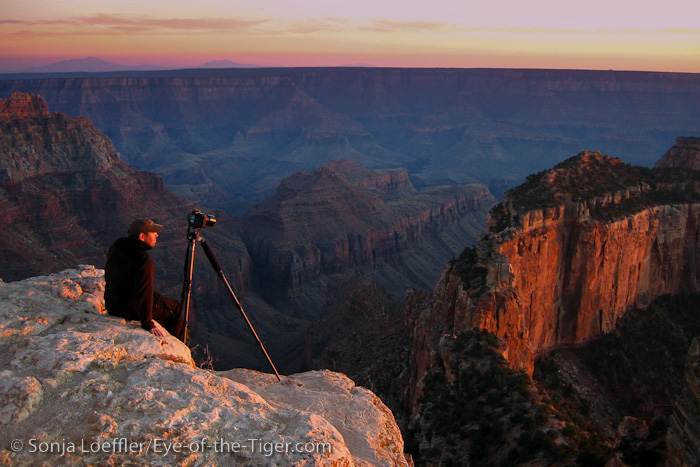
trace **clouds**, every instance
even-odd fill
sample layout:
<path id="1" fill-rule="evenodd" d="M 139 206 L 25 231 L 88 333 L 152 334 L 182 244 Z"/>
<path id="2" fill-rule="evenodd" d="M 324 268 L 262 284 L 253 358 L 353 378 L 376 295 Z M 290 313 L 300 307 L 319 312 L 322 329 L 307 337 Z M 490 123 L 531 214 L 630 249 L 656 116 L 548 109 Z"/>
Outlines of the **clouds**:
<path id="1" fill-rule="evenodd" d="M 144 31 L 159 31 L 164 30 L 233 32 L 240 33 L 249 31 L 254 26 L 264 23 L 266 20 L 248 20 L 236 18 L 209 18 L 205 17 L 197 18 L 145 18 L 125 17 L 113 15 L 98 15 L 90 17 L 83 17 L 75 19 L 80 25 L 95 26 L 102 26 L 118 30 L 127 29 L 138 29 Z"/>
<path id="2" fill-rule="evenodd" d="M 281 34 L 287 33 L 298 34 L 333 33 L 360 33 L 364 32 L 385 33 L 419 33 L 424 32 L 428 33 L 440 30 L 448 30 L 456 26 L 446 22 L 432 21 L 408 21 L 385 19 L 372 19 L 365 21 L 352 20 L 345 18 L 328 17 L 324 18 L 307 18 L 295 21 L 288 25 L 280 24 L 276 25 L 276 31 Z"/>
<path id="3" fill-rule="evenodd" d="M 124 32 L 132 33 L 137 32 L 197 31 L 210 32 L 243 33 L 250 31 L 252 27 L 265 23 L 267 20 L 253 20 L 234 18 L 210 18 L 206 17 L 194 18 L 170 18 L 140 17 L 124 15 L 99 14 L 88 16 L 78 16 L 49 20 L 0 20 L 0 24 L 36 29 L 38 33 L 48 27 L 67 27 L 74 31 L 87 30 L 108 30 L 115 33 Z"/>
<path id="4" fill-rule="evenodd" d="M 273 18 L 250 19 L 233 17 L 196 17 L 192 18 L 166 17 L 162 18 L 107 14 L 87 15 L 48 20 L 0 19 L 0 25 L 12 27 L 17 31 L 21 30 L 26 34 L 35 31 L 37 35 L 45 34 L 49 28 L 64 28 L 77 34 L 134 33 L 194 32 L 236 34 L 308 34 L 342 32 L 407 33 L 502 33 L 534 35 L 539 34 L 633 34 L 700 35 L 700 28 L 679 27 L 675 28 L 644 29 L 627 27 L 617 29 L 608 27 L 602 28 L 578 28 L 531 26 L 513 26 L 506 23 L 487 26 L 462 22 L 396 20 L 384 18 L 374 18 L 364 21 L 335 17 L 315 18 L 311 17 L 290 21 L 283 21 Z"/>
<path id="5" fill-rule="evenodd" d="M 473 57 L 504 57 L 502 66 L 516 66 L 510 57 L 521 56 L 517 66 L 531 66 L 527 61 L 533 57 L 544 57 L 541 62 L 567 57 L 566 67 L 577 67 L 571 60 L 581 56 L 606 58 L 597 67 L 605 69 L 618 67 L 611 57 L 634 56 L 635 60 L 647 51 L 657 57 L 669 56 L 684 57 L 686 64 L 676 70 L 700 70 L 700 30 L 691 14 L 677 18 L 640 6 L 631 12 L 616 4 L 617 0 L 593 0 L 573 5 L 557 0 L 534 0 L 530 2 L 495 0 L 475 8 L 468 2 L 433 0 L 429 2 L 407 2 L 403 0 L 356 0 L 352 2 L 309 0 L 259 0 L 253 3 L 237 0 L 123 0 L 112 2 L 101 0 L 73 0 L 66 2 L 51 0 L 0 0 L 0 58 L 44 55 L 65 58 L 132 56 L 150 57 L 207 56 L 207 60 L 222 58 L 274 66 L 280 64 L 326 65 L 360 62 L 391 66 L 493 66 L 493 62 L 476 62 Z M 641 61 L 633 68 L 646 69 Z"/>
<path id="6" fill-rule="evenodd" d="M 416 21 L 402 20 L 380 19 L 372 19 L 371 24 L 367 26 L 361 26 L 360 29 L 367 31 L 392 33 L 401 32 L 408 32 L 417 33 L 424 32 L 428 33 L 432 32 L 449 30 L 450 29 L 454 30 L 458 26 L 447 22 L 437 21 Z"/>

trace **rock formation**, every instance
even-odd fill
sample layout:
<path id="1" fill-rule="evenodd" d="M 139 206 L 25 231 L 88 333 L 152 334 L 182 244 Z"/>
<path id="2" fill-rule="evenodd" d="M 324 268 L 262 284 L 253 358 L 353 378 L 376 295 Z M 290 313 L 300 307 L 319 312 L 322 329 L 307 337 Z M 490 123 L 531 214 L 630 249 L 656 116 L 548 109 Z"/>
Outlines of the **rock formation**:
<path id="1" fill-rule="evenodd" d="M 105 462 L 117 464 L 226 465 L 410 466 L 403 454 L 403 440 L 390 411 L 373 393 L 356 385 L 344 375 L 325 371 L 291 375 L 278 382 L 274 376 L 246 370 L 233 370 L 218 373 L 194 367 L 189 349 L 172 336 L 157 337 L 143 331 L 138 324 L 104 314 L 103 291 L 103 271 L 88 265 L 77 269 L 0 285 L 0 338 L 2 378 L 0 382 L 0 463 L 15 465 L 97 465 Z"/>
<path id="2" fill-rule="evenodd" d="M 78 170 L 103 172 L 118 163 L 119 158 L 111 142 L 85 118 L 70 119 L 60 114 L 51 114 L 45 101 L 37 95 L 15 92 L 7 99 L 0 100 L 0 120 L 3 124 L 2 133 L 2 181 L 3 186 L 12 185 L 51 173 L 63 173 Z"/>
<path id="3" fill-rule="evenodd" d="M 666 466 L 671 467 L 688 467 L 700 464 L 700 412 L 698 404 L 700 400 L 700 338 L 696 338 L 691 345 L 686 361 L 685 378 L 683 392 L 676 402 L 673 414 L 670 419 L 667 436 L 668 456 Z"/>
<path id="4" fill-rule="evenodd" d="M 495 203 L 495 199 L 482 184 L 462 187 L 434 187 L 417 191 L 411 184 L 404 169 L 369 170 L 352 161 L 344 160 L 325 165 L 312 174 L 297 173 L 283 180 L 274 196 L 259 204 L 244 221 L 245 240 L 250 254 L 256 265 L 256 275 L 266 291 L 293 296 L 303 287 L 327 275 L 349 271 L 353 268 L 379 269 L 379 265 L 388 263 L 396 269 L 410 269 L 402 265 L 410 261 L 434 264 L 440 256 L 446 260 L 469 239 L 469 228 L 464 228 L 464 223 L 477 221 Z M 429 266 L 423 269 L 414 267 L 405 275 L 413 275 L 413 287 L 424 287 L 437 278 Z M 417 244 L 429 245 L 434 249 L 427 258 L 421 258 L 410 249 Z M 450 235 L 462 237 L 458 248 Z M 402 297 L 406 286 L 397 288 Z M 467 234 L 457 235 L 455 227 Z M 478 230 L 471 232 L 472 240 Z"/>
<path id="5" fill-rule="evenodd" d="M 499 336 L 506 344 L 505 356 L 511 367 L 532 373 L 534 359 L 539 353 L 560 346 L 585 342 L 612 330 L 620 317 L 633 306 L 644 307 L 659 295 L 700 291 L 700 256 L 698 222 L 700 215 L 700 173 L 684 169 L 649 169 L 628 165 L 598 153 L 585 152 L 558 165 L 553 169 L 529 177 L 524 184 L 508 192 L 503 202 L 492 210 L 488 230 L 475 248 L 465 250 L 461 257 L 449 264 L 436 288 L 433 304 L 423 310 L 415 331 L 412 393 L 411 400 L 416 401 L 420 393 L 420 381 L 443 334 L 457 335 L 469 328 L 484 328 Z"/>
<path id="6" fill-rule="evenodd" d="M 696 170 L 700 170 L 700 138 L 694 137 L 678 137 L 676 141 L 675 145 L 665 153 L 663 157 L 655 164 L 655 168 L 672 167 L 684 167 Z"/>
<path id="7" fill-rule="evenodd" d="M 125 235 L 126 226 L 135 217 L 150 217 L 167 226 L 161 237 L 161 246 L 153 252 L 163 272 L 171 271 L 172 277 L 164 276 L 164 281 L 174 284 L 181 281 L 181 271 L 185 248 L 186 214 L 195 206 L 193 202 L 177 197 L 167 190 L 161 178 L 153 173 L 138 171 L 121 160 L 110 140 L 85 118 L 71 118 L 59 113 L 50 113 L 46 103 L 40 96 L 24 93 L 13 93 L 10 98 L 0 100 L 0 217 L 4 230 L 0 243 L 0 277 L 6 280 L 16 280 L 40 273 L 55 272 L 77 262 L 103 264 L 106 249 L 115 238 Z M 246 274 L 248 266 L 244 246 L 232 235 L 226 242 L 227 249 L 241 258 L 242 269 L 237 274 L 238 285 Z M 176 247 L 183 255 L 175 259 L 169 250 Z"/>

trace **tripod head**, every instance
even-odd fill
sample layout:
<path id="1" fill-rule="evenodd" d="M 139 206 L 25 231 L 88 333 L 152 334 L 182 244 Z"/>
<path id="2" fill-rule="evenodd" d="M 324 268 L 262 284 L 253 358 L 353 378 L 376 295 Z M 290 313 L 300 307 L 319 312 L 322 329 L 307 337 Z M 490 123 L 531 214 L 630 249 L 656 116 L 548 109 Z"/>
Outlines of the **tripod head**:
<path id="1" fill-rule="evenodd" d="M 196 209 L 188 215 L 188 226 L 192 228 L 197 229 L 203 228 L 209 226 L 214 226 L 216 222 L 216 218 L 212 215 L 207 215 Z"/>
<path id="2" fill-rule="evenodd" d="M 194 229 L 190 226 L 188 226 L 188 228 L 186 236 L 187 240 L 189 241 L 196 240 L 194 241 L 200 240 L 199 233 L 199 229 Z"/>

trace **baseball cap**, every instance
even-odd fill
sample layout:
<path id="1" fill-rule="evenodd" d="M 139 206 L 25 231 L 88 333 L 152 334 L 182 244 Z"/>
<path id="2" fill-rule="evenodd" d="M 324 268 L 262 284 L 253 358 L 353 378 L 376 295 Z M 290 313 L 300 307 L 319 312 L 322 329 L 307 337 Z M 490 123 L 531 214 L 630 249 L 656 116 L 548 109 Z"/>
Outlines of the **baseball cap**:
<path id="1" fill-rule="evenodd" d="M 136 236 L 141 233 L 154 232 L 159 232 L 163 229 L 162 225 L 154 223 L 151 219 L 144 218 L 140 218 L 133 221 L 129 226 L 127 231 L 129 236 Z"/>

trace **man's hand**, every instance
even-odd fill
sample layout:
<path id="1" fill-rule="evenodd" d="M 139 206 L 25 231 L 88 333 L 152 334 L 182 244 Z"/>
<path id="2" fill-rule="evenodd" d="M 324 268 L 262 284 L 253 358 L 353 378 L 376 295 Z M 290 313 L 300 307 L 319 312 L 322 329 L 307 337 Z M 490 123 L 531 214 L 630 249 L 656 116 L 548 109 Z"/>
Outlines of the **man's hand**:
<path id="1" fill-rule="evenodd" d="M 152 334 L 157 336 L 164 337 L 164 335 L 162 331 L 156 326 L 154 326 L 150 331 Z"/>

